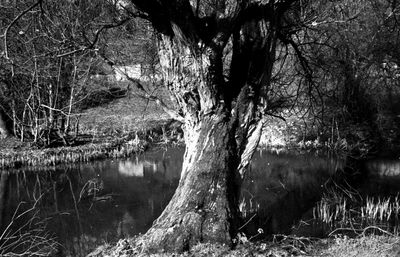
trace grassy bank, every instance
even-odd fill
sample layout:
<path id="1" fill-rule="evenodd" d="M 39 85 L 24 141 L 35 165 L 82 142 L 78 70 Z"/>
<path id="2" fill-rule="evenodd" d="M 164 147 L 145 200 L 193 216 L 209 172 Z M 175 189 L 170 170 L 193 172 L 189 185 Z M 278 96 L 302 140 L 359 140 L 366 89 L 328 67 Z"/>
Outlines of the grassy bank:
<path id="1" fill-rule="evenodd" d="M 125 96 L 101 102 L 105 99 L 95 99 L 97 104 L 79 113 L 78 134 L 71 137 L 76 137 L 74 146 L 42 149 L 38 149 L 26 142 L 22 143 L 12 139 L 0 140 L 0 168 L 15 168 L 23 166 L 54 165 L 68 163 L 84 162 L 103 158 L 125 157 L 142 151 L 152 144 L 177 142 L 182 143 L 182 134 L 178 125 L 172 122 L 169 118 L 157 104 L 134 94 L 134 92 L 128 91 Z M 372 147 L 370 141 L 364 140 L 369 136 L 362 133 L 353 140 L 349 140 L 351 133 L 345 133 L 334 127 L 328 131 L 321 132 L 316 124 L 310 119 L 301 119 L 297 116 L 286 113 L 285 121 L 273 117 L 267 118 L 265 127 L 260 142 L 260 148 L 267 148 L 279 151 L 293 150 L 308 151 L 313 150 L 342 152 L 346 154 L 350 152 L 356 152 L 360 156 L 368 155 Z"/>
<path id="2" fill-rule="evenodd" d="M 16 147 L 3 147 L 0 151 L 0 169 L 17 168 L 24 166 L 52 166 L 60 164 L 86 162 L 98 159 L 127 157 L 144 151 L 149 147 L 156 145 L 167 145 L 181 142 L 181 134 L 177 132 L 173 122 L 166 120 L 154 121 L 148 125 L 147 130 L 133 131 L 116 136 L 104 135 L 99 136 L 85 135 L 78 137 L 80 141 L 76 146 L 59 147 L 53 148 L 38 149 L 32 148 L 26 145 L 21 145 L 13 141 L 8 140 L 9 145 L 19 145 Z"/>
<path id="3" fill-rule="evenodd" d="M 156 146 L 182 143 L 182 134 L 178 124 L 171 121 L 165 113 L 153 103 L 130 94 L 127 96 L 86 110 L 80 115 L 79 130 L 74 146 L 40 149 L 33 146 L 28 143 L 22 143 L 12 139 L 0 140 L 0 169 L 18 168 L 24 166 L 52 166 L 60 164 L 84 162 L 100 159 L 126 157 L 144 151 L 148 148 Z M 191 252 L 180 254 L 175 252 L 173 256 L 314 256 L 400 256 L 400 239 L 397 235 L 384 233 L 377 235 L 369 235 L 365 233 L 361 233 L 352 238 L 336 235 L 323 239 L 308 238 L 289 236 L 276 236 L 274 241 L 249 242 L 245 237 L 241 237 L 239 245 L 234 249 L 222 245 L 206 244 L 197 245 Z M 290 117 L 283 121 L 276 119 L 272 119 L 267 122 L 261 142 L 261 148 L 275 147 L 277 149 L 328 149 L 340 151 L 350 151 L 357 148 L 362 153 L 368 153 L 369 143 L 365 142 L 362 134 L 352 142 L 345 137 L 342 132 L 334 129 L 324 134 L 320 134 L 317 128 L 310 123 L 303 123 L 295 117 Z M 116 245 L 103 245 L 93 252 L 91 256 L 148 256 L 137 244 L 137 238 L 120 240 Z M 331 217 L 333 211 L 338 215 L 337 219 L 347 215 L 342 198 L 335 202 L 321 202 L 320 209 L 320 218 Z M 374 208 L 368 208 L 369 212 L 365 208 L 365 213 L 377 213 Z M 171 253 L 154 255 L 157 256 L 171 256 Z M 335 211 L 344 210 L 343 214 Z"/>
<path id="4" fill-rule="evenodd" d="M 101 158 L 120 157 L 126 157 L 130 155 L 144 150 L 147 144 L 142 139 L 136 143 L 125 142 L 122 140 L 113 140 L 113 141 L 102 143 L 90 143 L 80 146 L 63 147 L 43 149 L 20 150 L 2 151 L 0 153 L 0 168 L 18 168 L 22 166 L 48 166 L 69 163 L 85 162 Z"/>
<path id="5" fill-rule="evenodd" d="M 84 162 L 98 159 L 126 157 L 141 152 L 154 145 L 164 145 L 182 143 L 182 134 L 178 125 L 170 120 L 168 116 L 156 104 L 136 95 L 132 92 L 128 91 L 127 95 L 87 109 L 80 113 L 78 135 L 72 135 L 75 139 L 72 146 L 67 146 L 41 149 L 27 142 L 20 142 L 16 139 L 10 138 L 0 140 L 0 169 L 18 168 L 24 166 L 51 166 L 60 164 Z M 98 102 L 102 102 L 102 99 L 97 99 Z"/>
<path id="6" fill-rule="evenodd" d="M 233 257 L 254 256 L 282 257 L 295 256 L 302 256 L 315 257 L 319 256 L 330 257 L 383 257 L 400 256 L 400 237 L 396 236 L 380 235 L 362 235 L 355 238 L 351 238 L 343 236 L 338 236 L 325 239 L 318 239 L 294 237 L 284 237 L 279 240 L 253 243 L 249 242 L 244 242 L 238 245 L 233 249 L 225 245 L 211 244 L 200 244 L 194 247 L 190 252 L 182 253 L 168 253 L 150 254 L 141 251 L 140 247 L 135 246 L 135 239 L 128 239 L 120 240 L 115 246 L 105 245 L 100 247 L 88 256 L 93 257 L 107 256 L 111 257 L 122 256 L 144 256 L 165 257 L 169 256 L 184 257 L 192 256 L 199 257 L 212 257 L 229 256 Z"/>
<path id="7" fill-rule="evenodd" d="M 282 112 L 282 116 L 284 120 L 273 117 L 267 117 L 264 129 L 260 141 L 260 147 L 270 149 L 310 151 L 312 150 L 330 152 L 354 156 L 360 158 L 377 155 L 385 150 L 399 153 L 398 144 L 382 139 L 379 131 L 375 131 L 370 125 L 366 124 L 352 123 L 340 124 L 333 119 L 331 123 L 323 125 L 319 123 L 313 117 L 303 117 L 286 112 Z"/>

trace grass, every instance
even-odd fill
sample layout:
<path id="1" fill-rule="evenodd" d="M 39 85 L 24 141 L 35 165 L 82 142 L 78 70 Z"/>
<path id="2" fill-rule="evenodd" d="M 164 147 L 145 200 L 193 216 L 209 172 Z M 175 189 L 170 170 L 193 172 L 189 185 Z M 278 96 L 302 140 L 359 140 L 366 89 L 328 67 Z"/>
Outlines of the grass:
<path id="1" fill-rule="evenodd" d="M 169 116 L 154 102 L 136 95 L 133 91 L 128 91 L 127 96 L 115 100 L 111 102 L 88 109 L 83 112 L 80 117 L 79 127 L 80 133 L 98 136 L 126 134 L 135 131 L 144 131 L 153 126 L 153 124 L 162 121 L 168 120 Z M 160 95 L 163 99 L 167 98 L 167 93 L 158 89 L 153 93 L 156 95 Z"/>
<path id="2" fill-rule="evenodd" d="M 343 257 L 357 257 L 361 256 L 366 257 L 383 257 L 400 256 L 400 238 L 398 237 L 383 235 L 370 235 L 368 236 L 360 236 L 355 238 L 351 238 L 344 236 L 338 236 L 332 239 L 328 240 L 324 240 L 320 247 L 315 247 L 318 249 L 309 256 Z"/>
<path id="3" fill-rule="evenodd" d="M 353 192 L 349 191 L 344 193 L 340 190 L 330 189 L 324 194 L 322 198 L 313 209 L 313 216 L 315 220 L 318 220 L 328 225 L 331 230 L 330 235 L 340 232 L 355 235 L 360 235 L 360 233 L 364 233 L 368 230 L 375 233 L 382 234 L 398 235 L 398 227 L 400 219 L 400 201 L 399 196 L 379 197 L 362 197 Z"/>
<path id="4" fill-rule="evenodd" d="M 106 104 L 88 109 L 80 114 L 79 131 L 84 137 L 82 144 L 77 146 L 42 149 L 33 149 L 27 144 L 7 140 L 0 142 L 0 168 L 14 168 L 24 166 L 50 166 L 66 163 L 84 162 L 96 159 L 125 157 L 144 150 L 152 143 L 159 144 L 182 143 L 182 134 L 179 130 L 179 125 L 170 122 L 167 115 L 155 104 L 130 93 L 127 97 L 119 98 Z M 356 208 L 350 204 L 354 199 L 351 193 L 344 195 L 332 190 L 331 195 L 327 195 L 318 205 L 314 211 L 315 217 L 326 223 L 346 228 L 354 229 L 354 214 L 359 215 L 361 221 L 368 221 L 366 230 L 359 230 L 354 238 L 336 235 L 325 239 L 304 238 L 291 236 L 277 235 L 273 241 L 253 242 L 242 233 L 237 239 L 238 244 L 235 249 L 222 245 L 208 243 L 196 245 L 190 252 L 179 254 L 174 252 L 174 256 L 330 256 L 393 256 L 400 254 L 399 237 L 390 233 L 382 233 L 378 236 L 369 233 L 375 231 L 386 231 L 376 226 L 376 222 L 391 219 L 398 216 L 399 206 L 397 199 L 384 199 L 366 198 L 365 204 Z M 278 121 L 269 123 L 261 143 L 263 147 L 274 145 L 278 151 L 286 147 L 294 146 L 300 148 L 317 148 L 328 147 L 345 151 L 349 146 L 347 141 L 338 137 L 331 137 L 325 141 L 315 134 L 311 137 L 303 134 L 303 128 L 292 118 L 285 123 Z M 120 256 L 124 254 L 148 256 L 135 247 L 135 238 L 121 240 L 117 245 L 103 245 L 89 256 Z M 258 209 L 253 203 L 242 200 L 241 208 Z M 153 256 L 172 256 L 168 253 Z"/>
<path id="5" fill-rule="evenodd" d="M 98 159 L 127 157 L 137 153 L 142 152 L 152 145 L 160 145 L 181 144 L 183 141 L 181 132 L 168 120 L 163 121 L 159 121 L 151 126 L 148 126 L 147 130 L 120 135 L 120 137 L 104 136 L 98 138 L 90 137 L 88 141 L 81 145 L 74 146 L 40 149 L 31 149 L 27 148 L 17 149 L 0 150 L 0 169 L 15 168 L 19 168 L 25 166 L 35 167 L 40 166 L 54 166 L 60 164 L 86 162 Z"/>
<path id="6" fill-rule="evenodd" d="M 360 212 L 363 219 L 374 221 L 383 222 L 393 220 L 398 224 L 399 218 L 400 207 L 399 196 L 394 196 L 396 197 L 379 198 L 367 197 L 365 206 L 362 206 Z"/>
<path id="7" fill-rule="evenodd" d="M 127 97 L 119 98 L 114 101 L 101 106 L 94 107 L 84 111 L 81 115 L 79 125 L 79 134 L 76 138 L 76 145 L 74 146 L 40 149 L 33 147 L 28 143 L 22 143 L 12 139 L 7 139 L 0 142 L 0 169 L 17 168 L 24 166 L 36 167 L 39 166 L 52 166 L 60 164 L 85 162 L 97 159 L 126 157 L 136 153 L 144 151 L 149 145 L 154 144 L 160 145 L 179 144 L 183 142 L 182 135 L 179 124 L 172 122 L 166 114 L 154 103 L 130 93 Z"/>
<path id="8" fill-rule="evenodd" d="M 97 159 L 106 158 L 111 158 L 126 157 L 130 155 L 144 150 L 147 145 L 146 141 L 141 140 L 136 144 L 132 144 L 131 141 L 119 140 L 119 139 L 108 142 L 98 143 L 89 143 L 81 146 L 40 149 L 25 150 L 21 151 L 20 150 L 2 151 L 0 153 L 0 168 L 4 169 L 9 168 L 18 168 L 24 166 L 52 166 L 60 164 L 69 163 L 85 162 Z"/>
<path id="9" fill-rule="evenodd" d="M 395 143 L 391 143 L 390 148 L 386 143 L 391 140 L 382 141 L 378 136 L 379 134 L 370 124 L 364 123 L 357 123 L 349 121 L 339 121 L 333 117 L 329 122 L 325 120 L 324 126 L 314 117 L 305 113 L 301 108 L 295 108 L 291 111 L 285 110 L 278 114 L 285 120 L 273 117 L 266 117 L 266 122 L 260 142 L 259 147 L 270 149 L 296 149 L 308 151 L 314 150 L 337 154 L 352 155 L 356 157 L 366 157 L 370 155 L 377 154 L 377 148 L 384 147 L 394 150 L 398 148 Z"/>
<path id="10" fill-rule="evenodd" d="M 165 257 L 169 256 L 182 257 L 218 257 L 222 256 L 227 257 L 260 256 L 277 257 L 300 256 L 315 257 L 319 256 L 330 257 L 379 257 L 400 256 L 400 238 L 386 235 L 383 236 L 370 235 L 351 238 L 344 236 L 338 236 L 326 239 L 319 239 L 284 236 L 277 236 L 274 241 L 249 242 L 238 245 L 233 249 L 225 245 L 209 243 L 204 243 L 194 246 L 191 251 L 183 253 L 167 253 L 149 254 L 141 252 L 140 249 L 135 247 L 134 241 L 127 239 L 120 240 L 115 246 L 103 245 L 87 256 L 91 257 L 110 256 L 110 257 L 119 256 L 142 256 Z"/>
<path id="11" fill-rule="evenodd" d="M 21 207 L 26 203 L 20 203 L 12 216 L 11 220 L 2 232 L 0 236 L 0 256 L 8 257 L 25 256 L 54 256 L 59 245 L 54 237 L 46 231 L 45 222 L 39 219 L 38 215 L 38 211 L 36 207 L 37 202 L 30 208 L 23 211 Z"/>

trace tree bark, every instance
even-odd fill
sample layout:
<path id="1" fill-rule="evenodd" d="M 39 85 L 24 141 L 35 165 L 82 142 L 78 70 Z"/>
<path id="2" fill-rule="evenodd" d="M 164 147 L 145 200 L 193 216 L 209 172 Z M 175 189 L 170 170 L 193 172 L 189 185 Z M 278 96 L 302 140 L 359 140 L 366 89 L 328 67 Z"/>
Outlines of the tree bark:
<path id="1" fill-rule="evenodd" d="M 180 182 L 175 194 L 166 208 L 147 233 L 138 239 L 144 250 L 151 252 L 189 250 L 198 242 L 209 242 L 227 244 L 232 244 L 236 235 L 239 219 L 238 198 L 241 177 L 246 169 L 258 144 L 263 124 L 262 116 L 269 104 L 268 95 L 271 89 L 271 80 L 278 34 L 276 32 L 284 13 L 296 0 L 276 1 L 217 1 L 218 4 L 207 1 L 186 1 L 131 0 L 137 8 L 148 14 L 148 18 L 159 33 L 159 54 L 163 85 L 167 87 L 176 106 L 174 114 L 184 123 L 186 150 Z"/>
<path id="2" fill-rule="evenodd" d="M 152 227 L 139 241 L 144 250 L 151 252 L 166 251 L 180 252 L 189 250 L 195 245 L 201 242 L 209 242 L 233 245 L 240 219 L 238 205 L 241 179 L 257 146 L 262 127 L 262 121 L 255 116 L 259 112 L 258 103 L 260 95 L 258 87 L 260 77 L 264 77 L 265 71 L 270 73 L 270 69 L 265 69 L 265 63 L 245 65 L 250 67 L 245 80 L 235 86 L 240 88 L 233 96 L 235 100 L 229 98 L 231 89 L 225 82 L 223 72 L 223 49 L 226 44 L 221 43 L 214 46 L 205 46 L 201 49 L 193 50 L 191 45 L 183 36 L 177 39 L 162 35 L 159 44 L 160 62 L 163 70 L 164 80 L 178 105 L 184 124 L 186 149 L 180 183 L 172 199 L 161 215 L 154 223 Z M 246 57 L 242 63 L 251 63 L 253 59 Z M 246 39 L 241 44 L 250 45 L 254 44 Z M 265 43 L 260 45 L 261 49 L 268 48 Z M 174 28 L 175 35 L 183 33 Z M 235 70 L 240 68 L 239 63 Z M 256 57 L 261 58 L 261 54 Z"/>
<path id="3" fill-rule="evenodd" d="M 204 116 L 196 126 L 186 126 L 185 130 L 186 144 L 186 149 L 180 182 L 178 187 L 172 199 L 162 214 L 154 223 L 152 227 L 141 240 L 142 247 L 152 252 L 162 250 L 169 251 L 186 251 L 199 242 L 217 242 L 227 244 L 231 244 L 238 224 L 237 195 L 238 179 L 237 167 L 238 161 L 234 152 L 235 140 L 232 134 L 232 125 L 224 113 Z"/>

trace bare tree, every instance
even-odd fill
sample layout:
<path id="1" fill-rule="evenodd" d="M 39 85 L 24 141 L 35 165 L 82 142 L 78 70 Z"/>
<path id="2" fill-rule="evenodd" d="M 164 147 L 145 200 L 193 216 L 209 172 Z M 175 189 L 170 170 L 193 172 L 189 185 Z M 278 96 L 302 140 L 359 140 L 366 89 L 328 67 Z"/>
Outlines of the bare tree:
<path id="1" fill-rule="evenodd" d="M 131 0 L 135 9 L 128 6 L 123 7 L 132 14 L 150 20 L 158 35 L 159 56 L 164 86 L 168 89 L 178 107 L 170 110 L 162 101 L 158 101 L 172 117 L 183 122 L 186 146 L 180 183 L 171 201 L 149 231 L 142 238 L 143 247 L 152 250 L 187 250 L 199 242 L 216 242 L 230 244 L 234 241 L 239 224 L 238 201 L 238 189 L 247 166 L 258 144 L 265 113 L 273 113 L 273 109 L 280 105 L 278 100 L 282 100 L 278 93 L 284 91 L 283 84 L 273 82 L 274 72 L 281 70 L 273 64 L 284 64 L 284 56 L 293 56 L 296 52 L 294 40 L 292 36 L 298 29 L 302 1 L 291 0 L 277 1 L 233 1 L 223 0 L 209 1 L 203 0 L 197 1 L 181 0 L 167 1 Z M 138 84 L 138 90 L 143 90 L 142 84 Z"/>
<path id="2" fill-rule="evenodd" d="M 74 113 L 77 109 L 77 103 L 82 95 L 93 64 L 100 58 L 97 54 L 99 44 L 103 40 L 102 33 L 108 29 L 119 26 L 127 21 L 118 16 L 115 2 L 109 1 L 52 1 L 31 0 L 27 1 L 17 1 L 11 5 L 0 5 L 1 19 L 0 28 L 2 41 L 0 59 L 0 104 L 14 123 L 14 135 L 19 137 L 23 140 L 28 137 L 35 142 L 40 142 L 45 145 L 49 145 L 54 137 L 61 140 L 66 144 L 65 136 L 70 131 Z"/>
<path id="3" fill-rule="evenodd" d="M 400 90 L 398 77 L 400 72 L 399 56 L 399 28 L 400 5 L 399 1 L 384 0 L 374 1 L 370 0 L 364 1 L 359 0 L 355 1 L 342 0 L 340 1 L 315 1 L 310 12 L 318 13 L 305 24 L 303 50 L 308 53 L 307 61 L 313 69 L 314 81 L 318 84 L 320 103 L 318 116 L 326 123 L 330 123 L 334 120 L 338 121 L 340 127 L 347 132 L 341 135 L 352 134 L 352 140 L 366 141 L 379 140 L 382 146 L 382 140 L 391 141 L 396 137 L 397 125 L 394 117 L 399 114 L 392 108 L 397 105 L 397 100 Z M 365 131 L 369 129 L 369 135 L 355 136 L 354 130 L 361 128 Z M 347 128 L 353 125 L 353 129 Z"/>

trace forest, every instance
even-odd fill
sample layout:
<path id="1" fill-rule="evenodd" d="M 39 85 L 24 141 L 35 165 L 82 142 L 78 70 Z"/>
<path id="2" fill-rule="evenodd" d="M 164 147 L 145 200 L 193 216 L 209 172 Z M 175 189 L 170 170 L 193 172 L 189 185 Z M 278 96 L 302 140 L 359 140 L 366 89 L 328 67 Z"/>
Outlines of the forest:
<path id="1" fill-rule="evenodd" d="M 400 174 L 400 5 L 397 0 L 236 0 L 94 0 L 0 0 L 0 256 L 122 256 L 173 253 L 207 256 L 251 256 L 258 252 L 275 256 L 287 256 L 279 253 L 313 256 L 387 256 L 400 254 L 398 231 L 400 205 L 396 183 Z M 60 226 L 65 226 L 65 212 L 78 228 L 69 239 L 59 235 Z M 369 247 L 377 241 L 383 250 L 378 255 Z M 137 212 L 140 208 L 151 213 L 145 222 Z M 116 221 L 112 228 L 102 221 L 106 216 Z M 278 206 L 279 201 L 286 204 L 289 213 Z M 303 223 L 312 223 L 311 228 L 300 228 Z M 133 226 L 123 233 L 127 223 Z M 102 238 L 92 239 L 97 232 Z"/>

